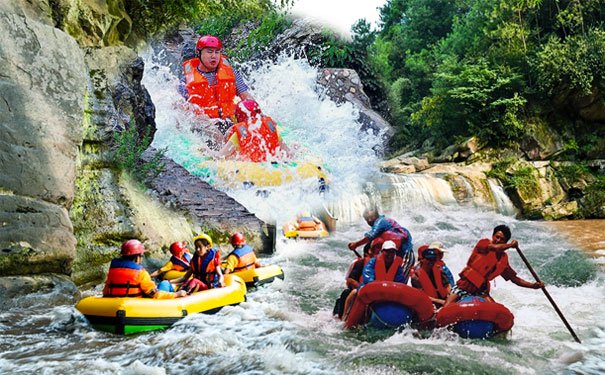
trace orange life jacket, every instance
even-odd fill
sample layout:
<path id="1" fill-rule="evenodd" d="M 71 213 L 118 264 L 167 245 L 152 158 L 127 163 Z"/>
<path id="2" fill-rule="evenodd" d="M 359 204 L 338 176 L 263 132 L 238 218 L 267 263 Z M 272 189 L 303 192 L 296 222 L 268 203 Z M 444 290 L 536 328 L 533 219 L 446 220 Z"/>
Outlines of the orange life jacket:
<path id="1" fill-rule="evenodd" d="M 255 264 L 257 261 L 257 259 L 253 249 L 249 245 L 245 245 L 240 248 L 235 249 L 230 255 L 235 255 L 238 259 L 238 263 L 236 267 L 235 267 L 233 271 L 239 271 L 251 269 L 255 269 Z"/>
<path id="2" fill-rule="evenodd" d="M 267 161 L 268 156 L 276 157 L 279 146 L 279 138 L 276 127 L 276 124 L 270 117 L 262 116 L 260 121 L 256 118 L 252 118 L 244 122 L 241 122 L 232 127 L 233 131 L 237 134 L 239 143 L 239 154 L 249 161 L 256 162 L 262 162 Z"/>
<path id="3" fill-rule="evenodd" d="M 145 272 L 144 268 L 141 265 L 134 262 L 118 258 L 114 258 L 111 263 L 104 290 L 103 297 L 143 297 L 143 293 L 139 282 L 141 272 Z"/>
<path id="4" fill-rule="evenodd" d="M 220 261 L 220 251 L 216 249 L 211 248 L 206 255 L 202 258 L 196 252 L 191 261 L 191 268 L 193 276 L 197 279 L 205 283 L 210 286 L 213 281 L 214 281 L 216 268 L 215 259 L 219 259 L 217 260 Z"/>
<path id="5" fill-rule="evenodd" d="M 396 256 L 393 261 L 388 271 L 387 272 L 383 254 L 379 255 L 376 259 L 375 264 L 375 281 L 394 281 L 398 269 L 403 263 L 403 258 Z"/>
<path id="6" fill-rule="evenodd" d="M 441 267 L 444 263 L 441 261 L 436 261 L 432 267 L 432 271 L 436 287 L 431 280 L 430 277 L 424 268 L 420 267 L 414 271 L 414 274 L 417 275 L 419 281 L 424 292 L 431 297 L 436 298 L 446 298 L 448 293 L 447 288 L 443 284 Z"/>
<path id="7" fill-rule="evenodd" d="M 489 251 L 485 254 L 479 253 L 477 246 L 475 246 L 466 266 L 459 275 L 463 277 L 476 287 L 479 288 L 483 285 L 501 274 L 505 270 L 508 265 L 508 257 L 506 253 L 502 253 L 502 256 L 498 259 L 496 251 Z"/>
<path id="8" fill-rule="evenodd" d="M 197 105 L 200 109 L 195 112 L 199 114 L 203 113 L 212 118 L 227 118 L 234 114 L 235 108 L 234 99 L 237 91 L 235 82 L 236 80 L 233 70 L 226 60 L 225 56 L 221 56 L 214 80 L 211 86 L 205 76 L 198 71 L 197 67 L 200 63 L 199 57 L 187 61 L 183 64 L 185 75 L 186 86 L 188 93 L 188 101 L 193 104 Z"/>

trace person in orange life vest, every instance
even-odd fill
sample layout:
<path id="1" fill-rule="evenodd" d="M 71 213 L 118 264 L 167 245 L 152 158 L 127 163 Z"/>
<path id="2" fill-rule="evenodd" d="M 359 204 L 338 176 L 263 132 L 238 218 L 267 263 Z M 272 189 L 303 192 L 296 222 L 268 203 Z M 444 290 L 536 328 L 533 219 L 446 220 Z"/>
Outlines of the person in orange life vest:
<path id="1" fill-rule="evenodd" d="M 196 250 L 190 264 L 190 268 L 183 277 L 171 280 L 171 283 L 175 284 L 184 283 L 181 289 L 185 290 L 189 294 L 210 288 L 225 286 L 223 273 L 220 266 L 221 262 L 220 251 L 212 247 L 213 244 L 211 238 L 204 233 L 194 237 L 194 243 Z M 189 277 L 193 275 L 193 279 Z"/>
<path id="2" fill-rule="evenodd" d="M 349 306 L 351 301 L 357 290 L 362 280 L 362 274 L 364 266 L 366 265 L 368 261 L 379 253 L 382 247 L 382 242 L 378 243 L 369 243 L 364 246 L 363 257 L 357 259 L 350 265 L 345 278 L 347 288 L 342 292 L 340 296 L 336 301 L 333 311 L 333 315 L 341 319 L 345 310 L 345 306 Z"/>
<path id="3" fill-rule="evenodd" d="M 421 266 L 422 254 L 423 251 L 429 248 L 428 244 L 418 247 L 418 261 L 413 267 L 410 275 Z M 444 263 L 440 265 L 442 269 L 446 275 L 449 282 L 453 287 L 455 284 L 454 276 L 448 266 Z M 441 260 L 443 257 L 443 252 L 448 252 L 442 249 L 442 252 L 438 252 L 438 260 Z M 440 242 L 435 242 L 432 244 L 436 243 L 440 244 Z"/>
<path id="4" fill-rule="evenodd" d="M 163 267 L 155 271 L 149 276 L 153 277 L 160 276 L 171 270 L 180 271 L 178 272 L 187 271 L 190 267 L 190 262 L 192 258 L 191 254 L 187 248 L 186 242 L 175 242 L 170 245 L 170 251 L 172 255 L 170 259 Z"/>
<path id="5" fill-rule="evenodd" d="M 234 115 L 235 105 L 234 100 L 237 95 L 241 100 L 254 99 L 250 93 L 249 89 L 237 71 L 233 69 L 222 52 L 223 45 L 219 38 L 209 35 L 204 35 L 199 38 L 196 44 L 194 58 L 186 61 L 183 65 L 184 69 L 186 94 L 182 88 L 179 89 L 189 102 L 193 104 L 198 114 L 204 114 L 213 119 L 228 119 Z M 224 134 L 232 122 L 219 124 L 220 131 Z"/>
<path id="6" fill-rule="evenodd" d="M 103 297 L 148 297 L 156 299 L 171 299 L 185 296 L 187 293 L 179 291 L 175 293 L 158 290 L 147 271 L 141 266 L 142 258 L 142 254 L 146 252 L 141 242 L 135 239 L 124 242 L 121 248 L 121 257 L 112 259 L 103 292 Z"/>
<path id="7" fill-rule="evenodd" d="M 422 252 L 419 265 L 412 270 L 411 283 L 413 287 L 423 290 L 429 297 L 434 304 L 439 307 L 443 305 L 454 283 L 450 281 L 447 273 L 445 269 L 445 264 L 442 259 L 444 251 L 442 242 L 434 242 L 426 246 Z"/>
<path id="8" fill-rule="evenodd" d="M 243 235 L 239 233 L 236 233 L 232 236 L 231 243 L 234 249 L 228 256 L 226 260 L 222 265 L 223 270 L 225 274 L 262 267 L 261 266 L 257 259 L 253 249 L 250 246 L 246 245 L 246 241 Z"/>
<path id="9" fill-rule="evenodd" d="M 364 285 L 376 280 L 381 281 L 394 281 L 406 284 L 402 267 L 403 259 L 396 256 L 397 246 L 393 241 L 385 241 L 380 252 L 377 257 L 370 259 L 363 269 L 363 277 L 362 281 L 357 289 L 359 290 Z"/>
<path id="10" fill-rule="evenodd" d="M 500 275 L 506 280 L 508 280 L 519 286 L 527 288 L 538 289 L 545 285 L 542 281 L 533 283 L 519 278 L 516 273 L 509 265 L 506 250 L 512 248 L 518 248 L 518 243 L 515 239 L 509 243 L 511 232 L 507 225 L 499 225 L 494 228 L 491 240 L 487 239 L 481 239 L 475 246 L 467 262 L 467 264 L 460 274 L 460 279 L 456 282 L 456 286 L 452 289 L 445 302 L 444 306 L 456 301 L 461 298 L 468 296 L 479 296 L 493 302 L 493 300 L 489 294 L 489 281 Z"/>
<path id="11" fill-rule="evenodd" d="M 280 130 L 276 123 L 269 117 L 263 115 L 257 103 L 252 100 L 245 100 L 238 103 L 235 111 L 235 115 L 238 123 L 232 127 L 227 135 L 227 141 L 223 147 L 216 153 L 210 151 L 210 155 L 215 158 L 229 158 L 234 157 L 241 160 L 255 162 L 276 161 L 280 161 L 289 159 L 291 152 L 283 140 L 280 134 Z"/>

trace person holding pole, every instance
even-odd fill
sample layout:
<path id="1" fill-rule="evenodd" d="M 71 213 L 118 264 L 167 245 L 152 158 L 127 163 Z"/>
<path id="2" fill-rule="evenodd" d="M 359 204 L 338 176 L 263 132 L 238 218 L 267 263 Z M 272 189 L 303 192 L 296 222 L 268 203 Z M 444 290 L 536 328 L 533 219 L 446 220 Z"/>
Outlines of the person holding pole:
<path id="1" fill-rule="evenodd" d="M 443 306 L 445 306 L 466 296 L 479 296 L 489 301 L 494 302 L 493 298 L 489 295 L 489 282 L 498 276 L 502 276 L 506 280 L 510 281 L 519 286 L 527 288 L 539 289 L 544 287 L 544 282 L 538 281 L 533 283 L 520 278 L 514 270 L 509 265 L 506 250 L 512 248 L 518 248 L 518 243 L 515 239 L 509 242 L 512 233 L 507 225 L 499 225 L 494 228 L 491 240 L 487 239 L 481 239 L 475 246 L 467 262 L 467 264 L 460 274 L 460 279 L 456 282 L 456 286 L 450 292 Z"/>

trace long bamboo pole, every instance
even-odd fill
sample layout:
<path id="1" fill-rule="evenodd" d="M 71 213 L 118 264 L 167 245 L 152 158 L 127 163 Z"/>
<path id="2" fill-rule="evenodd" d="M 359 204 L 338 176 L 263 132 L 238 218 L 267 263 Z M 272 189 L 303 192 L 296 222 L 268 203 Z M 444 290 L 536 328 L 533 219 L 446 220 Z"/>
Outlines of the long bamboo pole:
<path id="1" fill-rule="evenodd" d="M 581 341 L 572 328 L 566 319 L 549 293 L 543 285 L 541 288 L 543 292 L 567 328 L 576 342 L 581 343 Z M 522 259 L 537 282 L 541 282 L 540 281 L 539 277 L 519 247 L 515 248 Z"/>

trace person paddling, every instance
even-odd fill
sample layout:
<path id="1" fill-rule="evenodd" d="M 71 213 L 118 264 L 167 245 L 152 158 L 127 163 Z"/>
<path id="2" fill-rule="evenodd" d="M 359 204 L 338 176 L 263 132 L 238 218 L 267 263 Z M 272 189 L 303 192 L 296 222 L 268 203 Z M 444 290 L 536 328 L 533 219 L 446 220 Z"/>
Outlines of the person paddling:
<path id="1" fill-rule="evenodd" d="M 489 282 L 498 276 L 502 276 L 506 280 L 510 281 L 517 285 L 525 288 L 538 289 L 544 287 L 544 283 L 541 281 L 533 283 L 520 278 L 514 270 L 510 267 L 506 250 L 513 248 L 518 248 L 518 241 L 513 240 L 509 243 L 511 236 L 511 232 L 509 227 L 505 225 L 499 225 L 494 228 L 491 241 L 490 239 L 481 239 L 475 246 L 467 262 L 467 264 L 460 274 L 460 278 L 452 289 L 445 302 L 444 307 L 451 303 L 456 301 L 461 298 L 468 296 L 478 296 L 493 302 L 493 298 L 489 294 Z"/>

